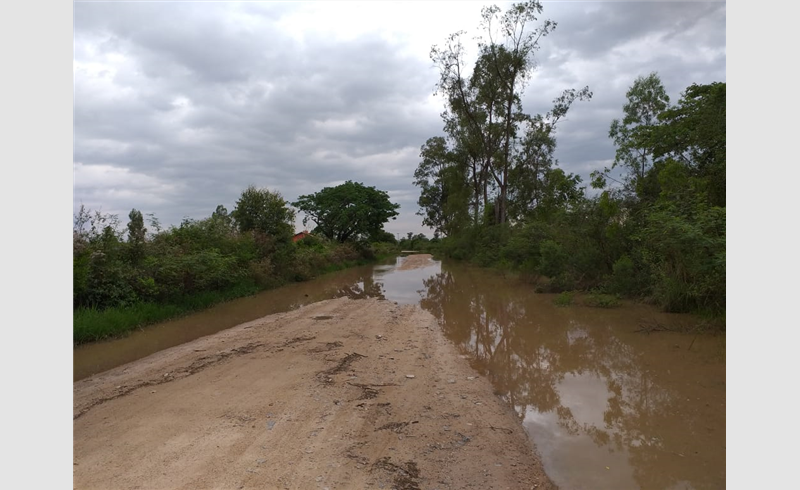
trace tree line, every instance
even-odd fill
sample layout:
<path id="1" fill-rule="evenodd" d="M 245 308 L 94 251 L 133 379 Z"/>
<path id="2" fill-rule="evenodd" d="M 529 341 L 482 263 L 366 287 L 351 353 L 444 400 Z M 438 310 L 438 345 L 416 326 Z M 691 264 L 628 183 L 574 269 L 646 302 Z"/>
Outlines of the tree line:
<path id="1" fill-rule="evenodd" d="M 522 93 L 535 68 L 533 56 L 543 39 L 558 26 L 548 19 L 531 28 L 543 10 L 538 0 L 513 5 L 504 13 L 497 7 L 483 8 L 477 59 L 468 73 L 465 60 L 464 31 L 449 36 L 443 46 L 434 46 L 430 53 L 441 74 L 436 90 L 445 97 L 444 133 L 423 143 L 413 183 L 420 188 L 419 207 L 423 222 L 443 237 L 438 244 L 441 254 L 483 265 L 519 271 L 545 291 L 588 289 L 650 299 L 670 311 L 705 311 L 724 316 L 725 304 L 725 83 L 691 84 L 673 106 L 657 72 L 636 78 L 627 92 L 621 118 L 611 121 L 608 134 L 616 149 L 613 165 L 591 175 L 590 193 L 579 176 L 560 169 L 555 156 L 557 127 L 575 103 L 592 99 L 589 87 L 565 89 L 547 113 L 532 115 L 522 111 Z"/>
<path id="2" fill-rule="evenodd" d="M 74 338 L 76 343 L 96 340 L 223 300 L 252 293 L 289 282 L 306 280 L 329 271 L 369 261 L 393 251 L 394 235 L 383 230 L 383 225 L 397 215 L 398 204 L 391 203 L 386 192 L 351 181 L 341 185 L 325 188 L 316 193 L 301 196 L 291 205 L 307 215 L 304 224 L 317 223 L 310 236 L 293 242 L 295 211 L 278 191 L 250 186 L 242 192 L 232 212 L 220 205 L 205 219 L 185 219 L 178 225 L 163 229 L 157 218 L 132 208 L 126 227 L 122 227 L 118 216 L 89 210 L 82 206 L 74 217 L 73 238 L 73 280 Z"/>

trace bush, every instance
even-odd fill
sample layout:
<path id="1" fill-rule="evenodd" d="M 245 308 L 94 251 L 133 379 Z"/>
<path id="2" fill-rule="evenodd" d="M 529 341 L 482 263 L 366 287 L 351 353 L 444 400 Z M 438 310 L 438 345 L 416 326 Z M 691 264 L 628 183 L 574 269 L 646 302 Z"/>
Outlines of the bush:
<path id="1" fill-rule="evenodd" d="M 558 295 L 554 300 L 554 304 L 557 306 L 563 307 L 571 305 L 574 297 L 574 293 L 565 291 Z"/>
<path id="2" fill-rule="evenodd" d="M 613 295 L 600 293 L 592 293 L 586 297 L 585 302 L 586 305 L 594 307 L 606 308 L 610 308 L 619 306 L 620 302 L 619 298 Z"/>
<path id="3" fill-rule="evenodd" d="M 546 276 L 556 278 L 564 273 L 568 262 L 568 257 L 560 244 L 552 240 L 543 240 L 540 246 L 540 255 L 539 272 Z"/>
<path id="4" fill-rule="evenodd" d="M 610 291 L 618 294 L 627 295 L 634 295 L 642 290 L 642 282 L 637 274 L 633 261 L 626 254 L 615 262 L 612 269 L 613 270 L 608 286 Z"/>

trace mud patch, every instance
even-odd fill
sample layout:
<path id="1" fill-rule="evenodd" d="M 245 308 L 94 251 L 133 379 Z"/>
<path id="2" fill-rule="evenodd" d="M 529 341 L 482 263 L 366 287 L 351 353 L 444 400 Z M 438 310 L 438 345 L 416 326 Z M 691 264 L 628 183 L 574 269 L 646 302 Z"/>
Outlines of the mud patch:
<path id="1" fill-rule="evenodd" d="M 362 447 L 367 444 L 365 442 L 362 442 L 351 445 L 345 452 L 345 457 L 354 461 L 358 464 L 364 466 L 369 466 L 369 458 L 365 456 L 358 454 L 356 451 Z"/>
<path id="2" fill-rule="evenodd" d="M 339 361 L 337 365 L 329 369 L 317 373 L 317 377 L 323 382 L 329 384 L 333 382 L 332 376 L 348 369 L 352 363 L 361 358 L 366 358 L 367 356 L 354 352 L 347 355 Z"/>
<path id="3" fill-rule="evenodd" d="M 384 425 L 374 430 L 377 431 L 384 430 L 391 430 L 394 432 L 398 433 L 402 432 L 404 428 L 411 424 L 415 424 L 419 421 L 414 421 L 410 422 L 391 422 Z"/>
<path id="4" fill-rule="evenodd" d="M 408 461 L 399 465 L 391 462 L 391 457 L 386 456 L 373 463 L 372 470 L 382 470 L 394 475 L 394 487 L 398 490 L 421 490 L 419 484 L 420 472 L 415 461 Z"/>
<path id="5" fill-rule="evenodd" d="M 398 385 L 394 383 L 376 384 L 367 384 L 347 382 L 347 384 L 360 388 L 362 391 L 362 395 L 357 400 L 374 399 L 380 394 L 380 390 L 379 390 L 374 387 L 396 386 Z M 384 404 L 378 404 L 378 406 L 391 405 L 388 403 Z"/>
<path id="6" fill-rule="evenodd" d="M 338 340 L 334 342 L 328 342 L 323 345 L 310 349 L 309 348 L 309 352 L 314 353 L 328 352 L 334 349 L 342 347 L 344 344 Z"/>
<path id="7" fill-rule="evenodd" d="M 283 346 L 287 346 L 302 342 L 313 340 L 317 337 L 315 336 L 299 336 L 288 340 L 284 342 Z"/>
<path id="8" fill-rule="evenodd" d="M 380 391 L 375 389 L 368 386 L 361 386 L 362 393 L 358 400 L 375 399 L 380 393 Z"/>

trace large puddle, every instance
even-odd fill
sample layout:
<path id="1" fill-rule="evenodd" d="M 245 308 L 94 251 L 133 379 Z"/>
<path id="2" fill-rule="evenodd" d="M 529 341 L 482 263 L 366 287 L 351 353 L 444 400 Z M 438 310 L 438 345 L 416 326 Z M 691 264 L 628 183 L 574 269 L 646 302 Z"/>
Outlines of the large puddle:
<path id="1" fill-rule="evenodd" d="M 686 315 L 667 314 L 640 304 L 607 309 L 577 306 L 555 307 L 554 295 L 532 294 L 529 288 L 486 271 L 446 265 L 425 280 L 419 303 L 437 317 L 447 337 L 469 355 L 474 368 L 491 379 L 496 393 L 512 405 L 539 449 L 548 476 L 563 489 L 725 489 L 725 346 L 723 337 L 662 332 L 650 334 L 637 333 L 641 324 L 692 325 L 697 321 Z"/>
<path id="2" fill-rule="evenodd" d="M 642 324 L 693 325 L 695 320 L 688 316 L 662 313 L 646 305 L 625 305 L 611 310 L 578 306 L 558 307 L 553 304 L 554 295 L 534 294 L 528 286 L 484 270 L 437 262 L 422 269 L 396 270 L 405 258 L 399 257 L 396 262 L 354 269 L 224 304 L 207 311 L 140 331 L 124 339 L 83 346 L 74 350 L 74 378 L 79 379 L 163 349 L 257 318 L 332 297 L 382 297 L 400 303 L 418 303 L 437 318 L 445 334 L 470 360 L 474 368 L 492 381 L 496 394 L 512 405 L 537 446 L 549 477 L 563 489 L 619 490 L 632 489 L 725 489 L 725 337 L 662 332 L 647 334 L 635 332 Z"/>

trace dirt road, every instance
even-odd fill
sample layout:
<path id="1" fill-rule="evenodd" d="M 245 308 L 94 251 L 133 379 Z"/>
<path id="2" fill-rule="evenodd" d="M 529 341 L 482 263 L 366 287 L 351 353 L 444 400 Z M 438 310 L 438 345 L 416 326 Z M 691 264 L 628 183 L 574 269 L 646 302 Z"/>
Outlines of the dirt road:
<path id="1" fill-rule="evenodd" d="M 553 488 L 514 413 L 493 394 L 489 381 L 478 376 L 442 335 L 432 316 L 415 306 L 399 306 L 389 301 L 340 299 L 321 302 L 287 313 L 273 315 L 162 352 L 74 384 L 74 487 L 78 489 L 352 489 L 370 488 L 425 489 L 506 489 Z"/>

